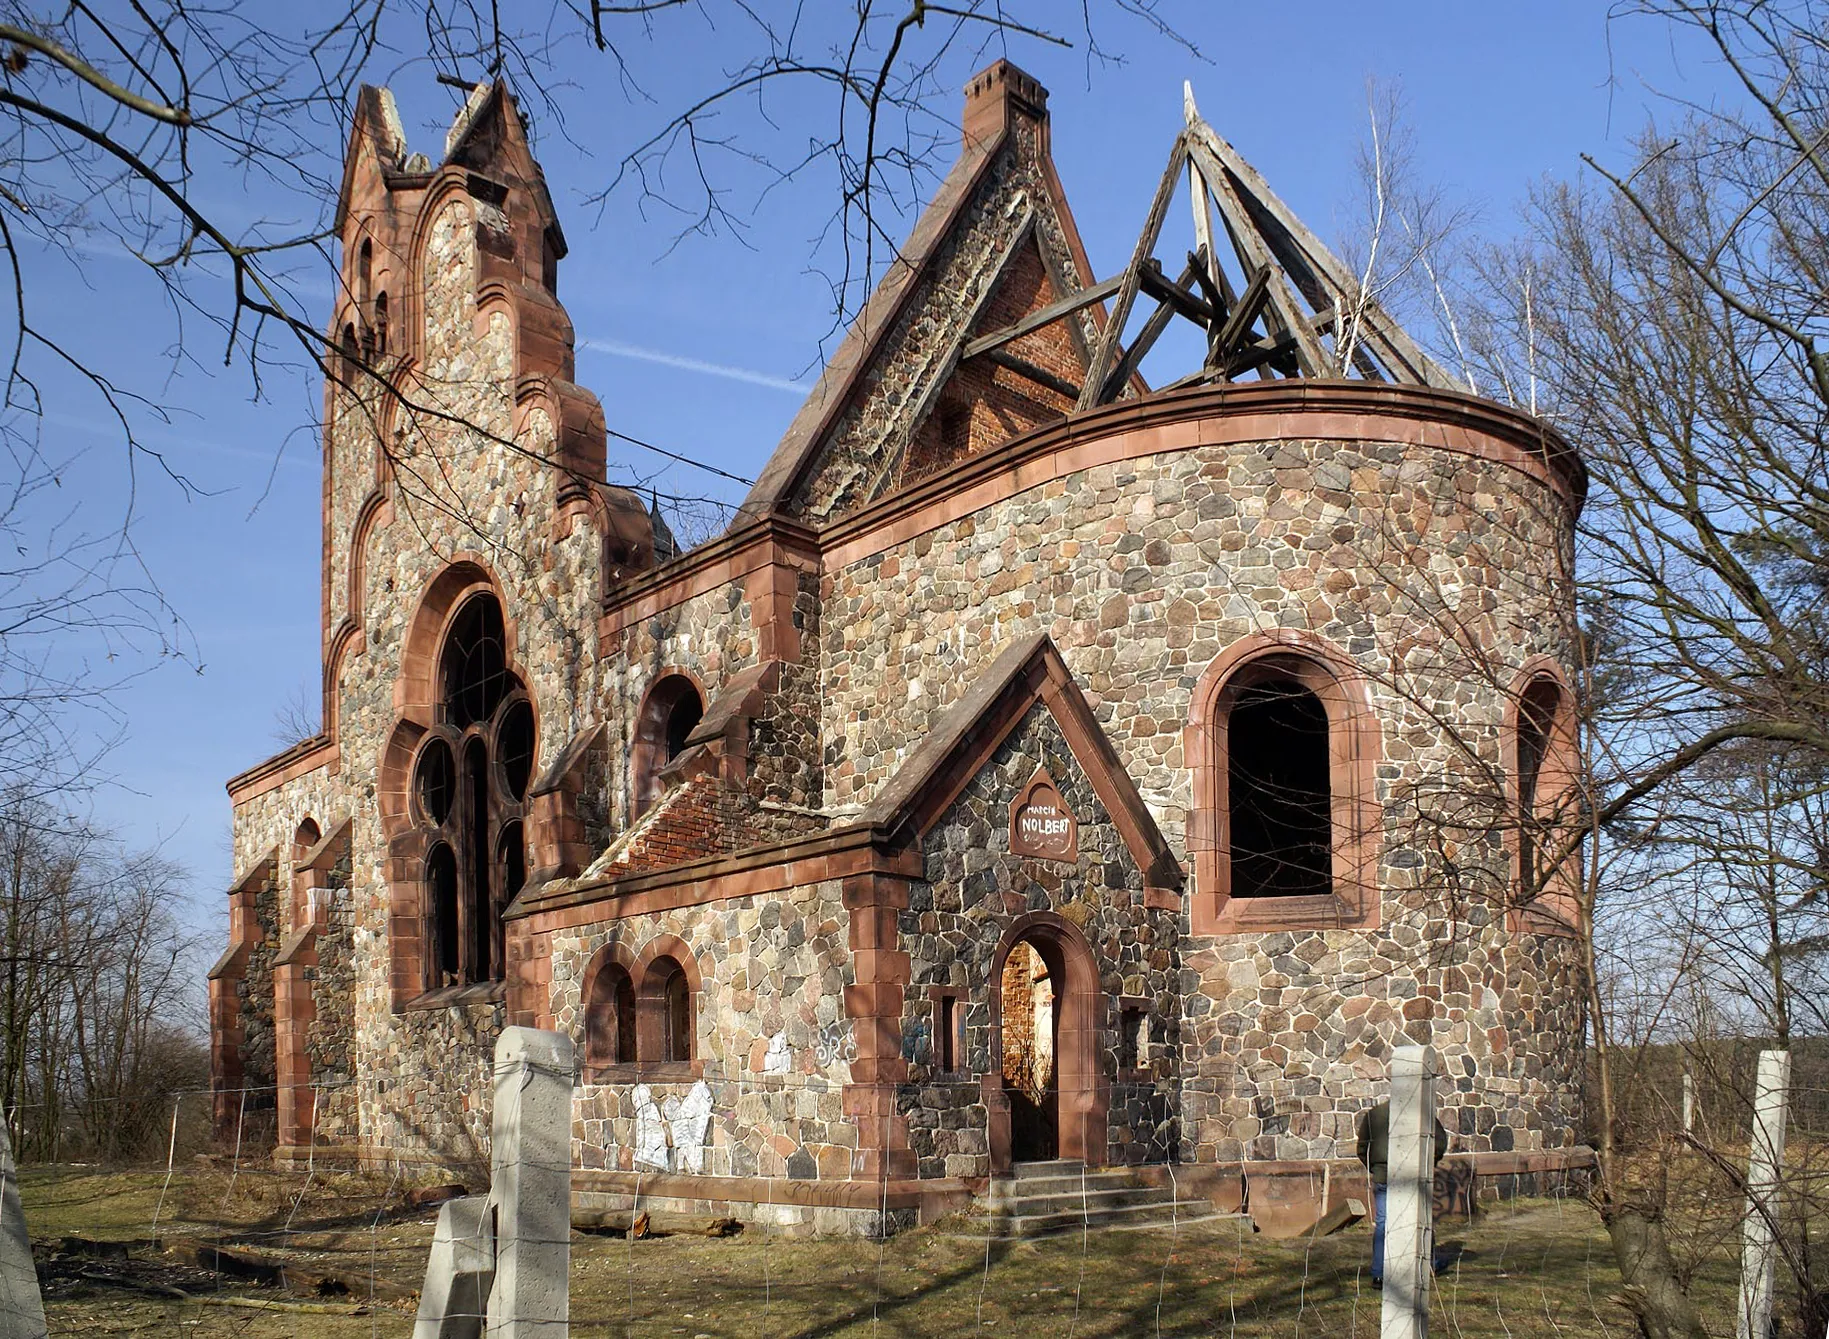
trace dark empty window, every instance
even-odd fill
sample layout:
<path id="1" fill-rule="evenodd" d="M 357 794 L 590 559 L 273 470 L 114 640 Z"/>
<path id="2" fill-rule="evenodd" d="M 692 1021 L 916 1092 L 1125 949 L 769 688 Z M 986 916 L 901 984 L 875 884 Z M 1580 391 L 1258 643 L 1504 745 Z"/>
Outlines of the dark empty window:
<path id="1" fill-rule="evenodd" d="M 658 772 L 686 749 L 688 739 L 703 718 L 704 702 L 692 680 L 681 674 L 668 674 L 659 679 L 649 691 L 639 715 L 631 752 L 632 801 L 636 814 L 646 810 L 662 790 Z"/>
<path id="2" fill-rule="evenodd" d="M 1540 678 L 1532 681 L 1520 699 L 1517 723 L 1517 774 L 1516 783 L 1519 831 L 1520 876 L 1527 896 L 1533 893 L 1538 879 L 1539 819 L 1538 791 L 1544 764 L 1549 752 L 1551 734 L 1560 705 L 1560 690 L 1552 680 Z"/>
<path id="3" fill-rule="evenodd" d="M 413 794 L 419 824 L 428 831 L 425 882 L 428 941 L 434 951 L 429 966 L 427 988 L 503 979 L 506 966 L 502 913 L 526 879 L 526 856 L 522 806 L 535 753 L 535 715 L 519 679 L 509 670 L 502 608 L 492 594 L 477 594 L 465 601 L 451 622 L 439 658 L 437 721 L 414 763 Z"/>
<path id="4" fill-rule="evenodd" d="M 449 745 L 444 739 L 434 737 L 422 751 L 415 773 L 415 792 L 424 821 L 434 826 L 445 824 L 454 804 L 456 783 L 455 766 Z"/>
<path id="5" fill-rule="evenodd" d="M 666 724 L 666 760 L 670 761 L 684 751 L 689 737 L 702 718 L 703 710 L 696 692 L 680 696 L 668 714 Z"/>
<path id="6" fill-rule="evenodd" d="M 1135 1071 L 1146 1067 L 1149 1053 L 1149 1024 L 1147 1010 L 1135 1005 L 1121 1007 L 1118 1038 L 1118 1066 L 1121 1071 Z"/>
<path id="7" fill-rule="evenodd" d="M 1231 896 L 1238 897 L 1325 895 L 1331 891 L 1332 835 L 1329 734 L 1326 710 L 1319 697 L 1295 679 L 1277 677 L 1250 683 L 1238 690 L 1226 722 Z"/>
<path id="8" fill-rule="evenodd" d="M 487 720 L 495 711 L 510 687 L 506 662 L 504 625 L 500 604 L 490 595 L 477 595 L 465 602 L 450 627 L 441 658 L 443 697 L 440 710 L 447 724 L 459 729 Z"/>
<path id="9" fill-rule="evenodd" d="M 372 343 L 375 356 L 385 355 L 387 351 L 389 317 L 387 292 L 376 293 L 372 309 Z"/>
<path id="10" fill-rule="evenodd" d="M 458 878 L 456 860 L 450 847 L 441 843 L 434 847 L 427 861 L 427 882 L 434 929 L 435 970 L 445 979 L 455 979 L 461 967 L 458 937 Z"/>
<path id="11" fill-rule="evenodd" d="M 602 1066 L 633 1063 L 636 1059 L 635 1006 L 633 986 L 628 973 L 621 965 L 612 962 L 604 965 L 594 978 L 591 995 L 586 1008 L 586 1066 Z"/>

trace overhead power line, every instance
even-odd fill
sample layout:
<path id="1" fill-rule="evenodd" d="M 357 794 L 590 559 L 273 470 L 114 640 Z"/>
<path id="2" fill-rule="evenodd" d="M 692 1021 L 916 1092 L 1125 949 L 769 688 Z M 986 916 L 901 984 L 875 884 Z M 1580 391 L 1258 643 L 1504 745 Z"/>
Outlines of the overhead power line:
<path id="1" fill-rule="evenodd" d="M 607 435 L 639 447 L 675 461 L 748 486 L 753 486 L 754 480 L 690 458 L 613 429 L 606 429 Z"/>

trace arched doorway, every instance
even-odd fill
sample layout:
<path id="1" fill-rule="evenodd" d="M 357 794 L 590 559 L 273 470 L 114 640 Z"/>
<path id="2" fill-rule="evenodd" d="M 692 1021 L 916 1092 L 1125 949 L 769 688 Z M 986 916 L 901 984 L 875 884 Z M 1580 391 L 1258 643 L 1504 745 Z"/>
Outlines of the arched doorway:
<path id="1" fill-rule="evenodd" d="M 1065 1158 L 1102 1166 L 1107 1152 L 1106 1112 L 1108 1097 L 1099 1062 L 1101 1001 L 1098 973 L 1090 947 L 1076 926 L 1052 912 L 1034 912 L 1017 918 L 993 957 L 989 992 L 996 1019 L 995 1072 L 984 1075 L 985 1098 L 991 1114 L 989 1133 L 993 1171 L 1007 1171 L 1014 1163 Z"/>
<path id="2" fill-rule="evenodd" d="M 1017 941 L 1006 958 L 1000 983 L 1002 1023 L 1001 1077 L 1010 1107 L 1011 1155 L 1014 1162 L 1050 1160 L 1059 1157 L 1056 1043 L 1059 1012 L 1054 980 L 1041 956 L 1028 940 Z"/>

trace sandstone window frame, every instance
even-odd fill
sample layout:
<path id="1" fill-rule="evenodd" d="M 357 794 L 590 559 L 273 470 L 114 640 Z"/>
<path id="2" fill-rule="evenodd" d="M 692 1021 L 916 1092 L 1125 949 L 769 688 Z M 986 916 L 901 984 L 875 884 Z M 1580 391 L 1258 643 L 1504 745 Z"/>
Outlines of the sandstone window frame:
<path id="1" fill-rule="evenodd" d="M 637 1038 L 634 960 L 620 944 L 606 944 L 593 955 L 582 979 L 581 1004 L 584 1038 L 585 1076 L 586 1082 L 604 1083 L 634 1080 L 637 1067 Z"/>
<path id="2" fill-rule="evenodd" d="M 961 1076 L 969 1074 L 968 1016 L 970 1007 L 970 992 L 964 986 L 929 986 L 932 1033 L 931 1067 L 937 1075 Z"/>
<path id="3" fill-rule="evenodd" d="M 682 669 L 663 670 L 648 687 L 637 714 L 630 752 L 630 793 L 631 821 L 650 809 L 661 793 L 660 771 L 685 749 L 685 739 L 703 716 L 708 698 L 697 677 Z"/>
<path id="4" fill-rule="evenodd" d="M 1506 695 L 1504 731 L 1505 828 L 1511 895 L 1507 900 L 1508 927 L 1513 931 L 1571 937 L 1579 932 L 1580 850 L 1571 854 L 1558 869 L 1542 873 L 1542 886 L 1535 897 L 1525 897 L 1526 888 L 1538 877 L 1528 868 L 1542 836 L 1565 841 L 1578 817 L 1579 738 L 1574 692 L 1560 665 L 1548 657 L 1534 657 L 1517 676 Z"/>
<path id="5" fill-rule="evenodd" d="M 1348 654 L 1323 637 L 1298 629 L 1269 629 L 1241 637 L 1209 664 L 1193 692 L 1183 746 L 1192 774 L 1192 804 L 1186 838 L 1195 869 L 1195 891 L 1190 907 L 1191 934 L 1212 935 L 1315 929 L 1372 929 L 1380 924 L 1381 900 L 1375 859 L 1382 814 L 1376 798 L 1376 767 L 1382 755 L 1382 731 L 1368 683 Z M 1328 726 L 1329 796 L 1332 819 L 1331 886 L 1327 895 L 1247 897 L 1232 896 L 1229 797 L 1229 713 L 1242 687 L 1274 678 L 1289 678 L 1313 693 L 1326 711 Z"/>
<path id="6" fill-rule="evenodd" d="M 514 794 L 502 762 L 504 724 L 514 712 L 534 737 L 513 752 L 527 755 L 526 771 L 536 757 L 539 714 L 523 668 L 514 660 L 515 629 L 503 590 L 479 559 L 460 554 L 431 580 L 405 635 L 394 693 L 396 722 L 382 753 L 376 799 L 388 845 L 388 936 L 392 1006 L 398 1012 L 505 999 L 510 968 L 502 913 L 518 890 L 508 887 L 502 864 L 512 845 L 505 840 L 512 829 L 523 833 L 521 873 L 532 863 L 525 845 L 528 793 Z M 452 636 L 475 599 L 491 599 L 497 619 L 492 634 L 500 639 L 499 681 L 484 720 L 455 720 L 446 679 Z M 449 848 L 458 868 L 459 923 L 453 934 L 442 927 L 431 863 L 441 846 Z M 426 759 L 440 748 L 449 762 L 450 813 L 429 813 L 421 783 Z M 481 743 L 484 765 L 466 775 L 464 759 Z"/>
<path id="7" fill-rule="evenodd" d="M 672 934 L 659 934 L 645 945 L 630 972 L 635 988 L 635 1077 L 657 1081 L 691 1081 L 703 1077 L 705 1065 L 698 1036 L 701 1013 L 702 981 L 697 958 L 688 945 Z"/>

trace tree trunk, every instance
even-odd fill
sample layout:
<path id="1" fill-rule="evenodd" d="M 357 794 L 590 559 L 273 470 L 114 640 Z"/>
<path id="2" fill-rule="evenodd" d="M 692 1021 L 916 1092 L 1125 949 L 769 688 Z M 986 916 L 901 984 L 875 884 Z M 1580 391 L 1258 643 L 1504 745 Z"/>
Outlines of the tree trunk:
<path id="1" fill-rule="evenodd" d="M 1661 1223 L 1653 1213 L 1639 1207 L 1614 1205 L 1602 1211 L 1624 1285 L 1622 1301 L 1635 1313 L 1643 1339 L 1708 1339 L 1708 1333 L 1677 1272 Z"/>

